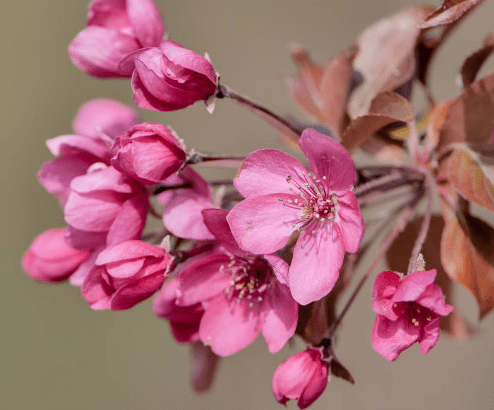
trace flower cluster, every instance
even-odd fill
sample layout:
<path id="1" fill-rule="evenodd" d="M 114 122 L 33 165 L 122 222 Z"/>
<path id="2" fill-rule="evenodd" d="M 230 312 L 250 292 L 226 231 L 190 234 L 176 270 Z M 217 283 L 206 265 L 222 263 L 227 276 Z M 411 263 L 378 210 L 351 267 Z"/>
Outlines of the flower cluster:
<path id="1" fill-rule="evenodd" d="M 372 308 L 377 314 L 371 338 L 374 349 L 390 362 L 416 342 L 424 355 L 437 343 L 441 327 L 456 337 L 454 326 L 439 322 L 454 310 L 447 302 L 451 279 L 473 291 L 483 316 L 494 308 L 494 277 L 492 244 L 484 238 L 494 238 L 494 229 L 469 213 L 469 202 L 494 210 L 493 143 L 494 126 L 482 102 L 494 102 L 494 74 L 474 81 L 486 55 L 494 50 L 490 42 L 461 69 L 466 90 L 455 99 L 425 108 L 416 112 L 411 103 L 411 91 L 418 79 L 427 89 L 427 65 L 449 31 L 437 33 L 436 26 L 457 24 L 475 2 L 460 1 L 464 8 L 418 6 L 407 9 L 366 29 L 354 46 L 334 58 L 324 67 L 315 64 L 299 45 L 291 49 L 300 72 L 284 80 L 294 101 L 318 123 L 307 126 L 280 116 L 222 85 L 209 59 L 168 40 L 158 8 L 151 0 L 92 0 L 86 26 L 69 45 L 69 54 L 76 67 L 97 78 L 120 77 L 129 79 L 136 105 L 149 110 L 174 111 L 203 100 L 211 113 L 215 98 L 233 101 L 266 119 L 280 132 L 283 140 L 306 157 L 301 161 L 278 149 L 261 149 L 244 156 L 206 154 L 187 147 L 171 128 L 153 122 L 141 122 L 132 108 L 106 98 L 89 101 L 80 108 L 74 120 L 72 133 L 47 140 L 47 146 L 55 158 L 42 166 L 37 178 L 50 194 L 56 195 L 67 226 L 48 230 L 37 237 L 21 259 L 23 268 L 34 280 L 50 282 L 67 280 L 79 288 L 92 310 L 126 310 L 154 295 L 154 314 L 168 322 L 175 341 L 193 346 L 193 387 L 200 392 L 210 386 L 218 359 L 247 348 L 261 333 L 271 353 L 278 352 L 297 334 L 309 345 L 279 365 L 273 376 L 272 389 L 278 403 L 296 399 L 299 408 L 308 408 L 324 391 L 331 374 L 354 383 L 349 371 L 338 361 L 333 350 L 336 332 L 362 286 L 384 255 L 392 269 L 376 276 L 372 293 Z M 195 166 L 203 162 L 239 169 L 235 179 L 206 181 Z M 370 248 L 377 253 L 340 311 L 335 307 Z M 360 148 L 382 163 L 356 166 L 352 154 Z M 432 215 L 433 195 L 441 197 L 443 217 Z M 456 312 L 447 318 L 468 329 L 463 318 Z M 440 261 L 435 269 L 425 271 L 425 261 Z M 378 250 L 373 249 L 381 235 L 387 238 Z M 412 221 L 424 201 L 426 212 Z M 439 231 L 440 247 L 431 238 Z M 364 220 L 369 229 L 364 243 Z M 156 217 L 159 227 L 147 222 Z"/>

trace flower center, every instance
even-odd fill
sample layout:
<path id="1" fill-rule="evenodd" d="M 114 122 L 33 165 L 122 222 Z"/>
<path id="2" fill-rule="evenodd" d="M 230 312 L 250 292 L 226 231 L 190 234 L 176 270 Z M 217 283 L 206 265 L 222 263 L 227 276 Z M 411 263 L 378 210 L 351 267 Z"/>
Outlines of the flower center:
<path id="1" fill-rule="evenodd" d="M 287 199 L 279 198 L 279 201 L 285 206 L 302 209 L 302 213 L 299 219 L 291 225 L 301 231 L 310 224 L 329 222 L 333 222 L 336 218 L 338 206 L 337 195 L 332 192 L 327 185 L 327 179 L 326 175 L 319 179 L 311 172 L 307 173 L 303 172 L 295 179 L 289 174 L 286 179 L 287 183 L 291 185 L 289 189 L 298 197 L 294 199 Z"/>
<path id="2" fill-rule="evenodd" d="M 225 288 L 225 293 L 231 299 L 235 299 L 239 305 L 243 299 L 248 301 L 249 307 L 253 307 L 255 303 L 259 303 L 263 301 L 264 297 L 264 292 L 272 286 L 271 281 L 274 275 L 271 267 L 265 259 L 260 256 L 242 258 L 231 255 L 231 262 L 226 266 L 221 266 L 220 271 L 226 273 L 226 269 L 232 276 L 229 288 Z"/>

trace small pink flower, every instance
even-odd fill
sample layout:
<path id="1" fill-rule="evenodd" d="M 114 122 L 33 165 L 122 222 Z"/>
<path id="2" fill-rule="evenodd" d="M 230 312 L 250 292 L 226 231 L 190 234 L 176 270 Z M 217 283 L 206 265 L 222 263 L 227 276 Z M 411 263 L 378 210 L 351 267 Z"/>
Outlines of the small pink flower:
<path id="1" fill-rule="evenodd" d="M 139 239 L 144 228 L 149 207 L 148 193 L 140 184 L 122 174 L 112 167 L 107 167 L 103 164 L 96 164 L 90 168 L 86 174 L 73 178 L 70 184 L 70 192 L 64 210 L 65 219 L 69 226 L 66 239 L 71 246 L 80 249 L 93 249 L 100 246 L 108 246 L 131 239 Z"/>
<path id="2" fill-rule="evenodd" d="M 167 281 L 153 301 L 154 312 L 159 317 L 169 320 L 172 333 L 177 342 L 182 343 L 194 342 L 199 340 L 199 326 L 204 310 L 200 302 L 190 306 L 181 306 L 177 305 L 177 292 L 179 284 L 176 277 Z"/>
<path id="3" fill-rule="evenodd" d="M 294 333 L 298 317 L 298 305 L 290 295 L 288 287 L 280 282 L 277 277 L 284 281 L 288 267 L 286 262 L 274 255 L 252 255 L 239 249 L 232 236 L 225 218 L 227 211 L 210 209 L 203 211 L 205 223 L 223 247 L 226 252 L 216 253 L 201 258 L 191 263 L 179 274 L 179 294 L 178 303 L 185 306 L 203 303 L 205 310 L 200 322 L 199 335 L 202 342 L 210 346 L 213 352 L 220 356 L 230 355 L 248 346 L 262 332 L 271 353 L 279 351 Z"/>
<path id="4" fill-rule="evenodd" d="M 46 143 L 52 154 L 59 157 L 44 164 L 38 174 L 38 179 L 48 192 L 57 196 L 62 206 L 66 203 L 70 190 L 70 183 L 73 178 L 85 174 L 90 166 L 98 161 L 110 165 L 111 148 L 116 137 L 121 133 L 126 131 L 137 123 L 137 117 L 135 111 L 129 107 L 116 101 L 103 99 L 96 99 L 88 102 L 81 106 L 73 122 L 73 128 L 76 134 L 60 136 L 49 140 Z"/>
<path id="5" fill-rule="evenodd" d="M 140 107 L 152 110 L 163 111 L 171 111 L 181 109 L 201 100 L 205 101 L 215 94 L 217 85 L 217 76 L 210 62 L 205 58 L 171 41 L 165 41 L 160 46 L 148 49 L 135 56 L 135 69 L 132 76 L 132 86 L 135 103 Z"/>
<path id="6" fill-rule="evenodd" d="M 330 292 L 337 280 L 345 252 L 356 253 L 364 233 L 363 221 L 356 196 L 351 191 L 355 183 L 356 175 L 354 164 L 345 148 L 327 137 L 311 129 L 307 129 L 302 134 L 299 145 L 307 158 L 312 171 L 307 170 L 298 160 L 278 150 L 267 149 L 254 152 L 248 156 L 234 181 L 235 187 L 246 199 L 232 209 L 227 218 L 234 236 L 241 248 L 257 254 L 272 253 L 285 246 L 294 232 L 300 232 L 294 251 L 288 277 L 288 282 L 292 295 L 297 302 L 304 305 L 321 298 Z"/>
<path id="7" fill-rule="evenodd" d="M 73 63 L 80 69 L 88 74 L 98 77 L 130 77 L 133 70 L 132 58 L 125 64 L 120 63 L 131 54 L 145 47 L 154 47 L 159 45 L 163 38 L 164 26 L 158 8 L 151 0 L 93 0 L 88 7 L 88 14 L 87 27 L 76 36 L 69 46 L 69 55 Z"/>
<path id="8" fill-rule="evenodd" d="M 302 409 L 306 408 L 312 404 L 324 391 L 328 382 L 329 372 L 329 364 L 323 359 L 322 352 L 317 349 L 308 348 L 307 350 L 300 352 L 281 363 L 273 375 L 272 388 L 275 397 L 278 402 L 285 405 L 288 400 L 296 398 L 298 407 Z"/>
<path id="9" fill-rule="evenodd" d="M 415 343 L 419 343 L 420 349 L 424 355 L 436 344 L 439 337 L 440 327 L 440 316 L 446 316 L 453 311 L 453 306 L 445 304 L 444 296 L 440 287 L 433 283 L 436 276 L 436 270 L 418 271 L 403 277 L 396 272 L 388 271 L 381 272 L 376 278 L 373 286 L 372 299 L 372 308 L 377 314 L 372 334 L 372 344 L 374 349 L 386 359 L 390 361 L 396 360 L 400 353 Z"/>
<path id="10" fill-rule="evenodd" d="M 91 251 L 74 249 L 65 242 L 65 234 L 66 228 L 55 228 L 46 231 L 37 236 L 23 256 L 22 261 L 22 267 L 33 279 L 41 281 L 60 281 L 66 279 L 77 270 L 82 263 L 90 256 Z"/>
<path id="11" fill-rule="evenodd" d="M 149 185 L 161 182 L 180 168 L 184 163 L 186 159 L 186 155 L 185 148 L 182 141 L 177 138 L 170 130 L 160 124 L 152 123 L 143 123 L 135 126 L 126 133 L 120 136 L 116 142 L 117 151 L 116 155 L 111 162 L 115 168 L 145 185 Z"/>
<path id="12" fill-rule="evenodd" d="M 129 308 L 151 296 L 159 289 L 166 277 L 172 258 L 161 248 L 139 240 L 129 240 L 104 249 L 96 258 L 95 265 L 83 282 L 81 290 L 83 296 L 93 309 L 98 310 L 104 309 L 121 310 Z"/>

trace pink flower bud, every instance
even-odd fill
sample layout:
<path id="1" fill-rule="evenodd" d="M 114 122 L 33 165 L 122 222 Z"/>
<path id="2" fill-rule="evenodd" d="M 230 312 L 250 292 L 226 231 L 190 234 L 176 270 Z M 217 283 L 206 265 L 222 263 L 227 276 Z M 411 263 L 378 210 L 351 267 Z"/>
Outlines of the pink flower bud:
<path id="1" fill-rule="evenodd" d="M 73 63 L 80 69 L 88 74 L 98 77 L 130 77 L 133 69 L 133 64 L 118 65 L 123 59 L 136 51 L 145 47 L 159 46 L 163 38 L 164 27 L 159 11 L 154 3 L 150 0 L 93 0 L 89 5 L 87 27 L 78 34 L 69 46 L 69 55 Z"/>
<path id="2" fill-rule="evenodd" d="M 308 348 L 307 350 L 300 352 L 281 363 L 274 374 L 272 384 L 272 389 L 276 399 L 279 403 L 284 404 L 291 399 L 297 399 L 297 403 L 299 408 L 303 409 L 309 406 L 322 394 L 326 387 L 328 380 L 328 374 L 329 364 L 323 360 L 321 351 L 316 349 Z"/>
<path id="3" fill-rule="evenodd" d="M 84 250 L 78 250 L 71 247 L 64 240 L 66 228 L 54 228 L 46 231 L 37 236 L 22 258 L 22 267 L 33 279 L 41 281 L 60 281 L 68 278 L 89 256 L 91 252 Z"/>
<path id="4" fill-rule="evenodd" d="M 132 86 L 135 103 L 140 107 L 152 110 L 163 111 L 171 111 L 181 109 L 192 104 L 197 101 L 206 100 L 215 94 L 217 86 L 217 76 L 210 62 L 205 58 L 171 41 L 165 41 L 158 47 L 154 47 L 143 51 L 135 57 L 135 68 L 132 78 Z"/>
<path id="5" fill-rule="evenodd" d="M 134 126 L 128 133 L 124 134 L 117 139 L 116 145 L 118 149 L 116 156 L 112 160 L 112 165 L 118 170 L 142 183 L 148 185 L 160 182 L 175 172 L 182 166 L 186 159 L 186 153 L 182 141 L 177 138 L 170 130 L 160 124 L 150 123 L 145 123 Z"/>
<path id="6" fill-rule="evenodd" d="M 81 290 L 83 296 L 93 309 L 99 310 L 104 309 L 121 310 L 129 308 L 149 297 L 157 291 L 165 279 L 172 259 L 162 248 L 139 240 L 129 240 L 107 248 L 100 253 L 95 262 L 95 266 L 84 280 Z"/>

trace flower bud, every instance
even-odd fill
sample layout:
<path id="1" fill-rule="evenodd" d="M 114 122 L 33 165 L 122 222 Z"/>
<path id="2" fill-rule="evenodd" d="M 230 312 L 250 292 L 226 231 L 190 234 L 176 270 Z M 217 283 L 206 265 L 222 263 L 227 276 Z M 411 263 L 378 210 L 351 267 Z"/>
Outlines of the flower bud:
<path id="1" fill-rule="evenodd" d="M 120 310 L 127 309 L 149 297 L 157 291 L 165 279 L 172 259 L 162 248 L 139 240 L 129 240 L 106 248 L 99 254 L 95 262 L 95 266 L 84 280 L 81 290 L 83 296 L 93 309 L 98 310 L 105 309 Z"/>
<path id="2" fill-rule="evenodd" d="M 186 159 L 186 153 L 182 141 L 177 138 L 170 130 L 160 124 L 150 123 L 144 123 L 135 126 L 127 133 L 120 136 L 117 140 L 116 145 L 118 149 L 116 156 L 112 160 L 112 165 L 118 170 L 144 184 L 149 185 L 160 182 L 177 171 L 182 166 Z"/>
<path id="3" fill-rule="evenodd" d="M 273 375 L 272 389 L 277 401 L 284 405 L 289 399 L 297 399 L 298 408 L 304 409 L 310 405 L 322 394 L 326 387 L 328 380 L 328 372 L 329 364 L 322 359 L 322 352 L 317 349 L 308 348 L 307 350 L 300 352 L 281 363 Z"/>
<path id="4" fill-rule="evenodd" d="M 215 94 L 217 86 L 217 76 L 210 62 L 205 58 L 171 41 L 165 41 L 158 47 L 154 47 L 143 51 L 135 56 L 135 68 L 132 78 L 132 85 L 134 101 L 139 107 L 159 111 L 171 111 L 181 109 L 201 100 L 205 101 Z"/>
<path id="5" fill-rule="evenodd" d="M 33 279 L 41 281 L 60 281 L 68 278 L 89 256 L 91 252 L 86 250 L 78 250 L 71 247 L 64 240 L 66 228 L 54 228 L 46 231 L 37 236 L 22 258 L 22 267 Z"/>

